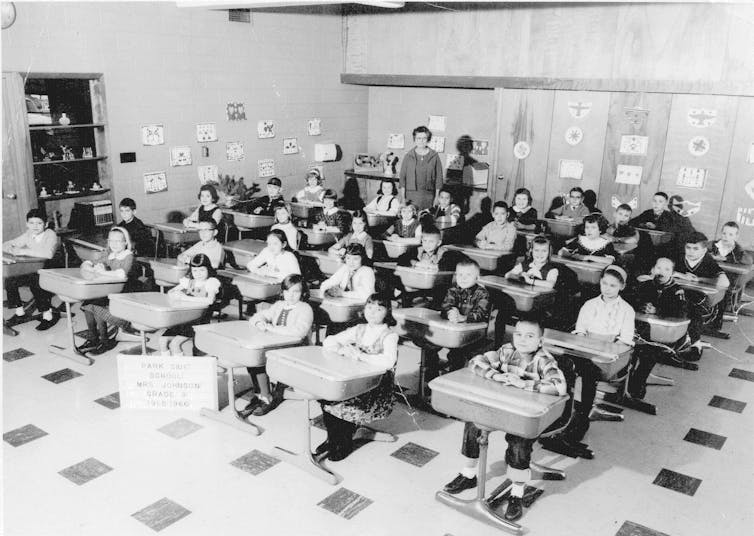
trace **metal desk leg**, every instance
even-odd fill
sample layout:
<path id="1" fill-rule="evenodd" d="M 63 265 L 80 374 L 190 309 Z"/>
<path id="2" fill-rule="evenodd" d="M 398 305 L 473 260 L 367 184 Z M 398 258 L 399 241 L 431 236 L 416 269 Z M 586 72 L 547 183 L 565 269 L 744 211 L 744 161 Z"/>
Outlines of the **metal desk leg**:
<path id="1" fill-rule="evenodd" d="M 652 415 L 657 415 L 656 405 L 631 397 L 628 393 L 628 381 L 634 369 L 634 364 L 629 364 L 628 372 L 622 382 L 621 388 L 617 392 L 603 395 L 603 400 L 631 409 Z M 622 421 L 624 415 L 620 415 Z"/>
<path id="2" fill-rule="evenodd" d="M 674 380 L 670 378 L 652 373 L 650 373 L 649 378 L 646 385 L 663 386 L 674 386 Z"/>
<path id="3" fill-rule="evenodd" d="M 232 364 L 222 366 L 227 367 L 227 381 L 229 402 L 229 406 L 234 418 L 228 419 L 225 414 L 220 411 L 207 408 L 201 408 L 200 415 L 233 427 L 256 436 L 260 435 L 261 431 L 260 427 L 246 420 L 242 414 L 235 407 L 236 398 L 235 385 L 235 381 Z"/>
<path id="4" fill-rule="evenodd" d="M 75 334 L 72 320 L 71 307 L 71 301 L 64 299 L 66 306 L 68 331 L 70 336 L 69 343 L 71 348 L 66 348 L 56 345 L 50 345 L 48 349 L 50 353 L 66 358 L 78 363 L 89 366 L 93 364 L 93 360 L 77 352 L 77 348 L 75 344 Z"/>

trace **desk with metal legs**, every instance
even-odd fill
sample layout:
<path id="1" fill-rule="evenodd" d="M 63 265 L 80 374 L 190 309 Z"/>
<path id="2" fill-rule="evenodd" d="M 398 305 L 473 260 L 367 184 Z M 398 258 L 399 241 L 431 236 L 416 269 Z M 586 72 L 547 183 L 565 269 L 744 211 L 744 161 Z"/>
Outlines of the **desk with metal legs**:
<path id="1" fill-rule="evenodd" d="M 3 252 L 3 267 L 2 276 L 4 281 L 7 278 L 18 277 L 35 273 L 42 268 L 48 259 L 42 258 L 19 255 Z M 4 334 L 8 336 L 14 336 L 18 335 L 18 331 L 4 323 Z M 34 305 L 33 299 L 23 307 L 28 311 L 31 310 Z"/>

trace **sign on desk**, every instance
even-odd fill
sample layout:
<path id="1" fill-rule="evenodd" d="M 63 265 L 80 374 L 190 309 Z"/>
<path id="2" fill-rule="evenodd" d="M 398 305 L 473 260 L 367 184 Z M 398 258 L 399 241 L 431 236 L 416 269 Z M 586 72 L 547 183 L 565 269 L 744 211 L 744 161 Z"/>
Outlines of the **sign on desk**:
<path id="1" fill-rule="evenodd" d="M 218 400 L 216 366 L 216 360 L 211 357 L 184 357 L 117 355 L 119 387 L 121 406 L 126 409 L 169 410 L 192 410 L 197 411 L 203 408 L 218 409 Z"/>

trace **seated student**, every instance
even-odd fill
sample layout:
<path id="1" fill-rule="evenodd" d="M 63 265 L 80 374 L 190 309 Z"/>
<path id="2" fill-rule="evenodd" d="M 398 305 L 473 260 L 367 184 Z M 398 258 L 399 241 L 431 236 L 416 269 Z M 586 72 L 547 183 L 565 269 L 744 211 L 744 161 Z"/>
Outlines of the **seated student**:
<path id="1" fill-rule="evenodd" d="M 508 217 L 509 213 L 507 205 L 504 201 L 496 201 L 493 207 L 493 221 L 484 226 L 480 232 L 475 236 L 475 245 L 481 249 L 490 249 L 506 251 L 512 250 L 517 236 L 516 231 L 516 227 L 508 221 Z"/>
<path id="2" fill-rule="evenodd" d="M 84 261 L 81 266 L 82 274 L 90 274 L 99 278 L 110 277 L 119 279 L 128 278 L 122 292 L 133 292 L 138 290 L 138 272 L 131 244 L 130 237 L 125 229 L 118 227 L 114 227 L 109 230 L 107 248 L 101 252 L 95 261 Z M 81 309 L 84 313 L 88 329 L 85 343 L 76 350 L 81 353 L 89 353 L 93 355 L 100 355 L 114 348 L 117 344 L 116 338 L 108 339 L 108 323 L 123 328 L 127 327 L 129 323 L 110 314 L 108 306 L 109 302 L 107 297 L 97 299 L 87 300 L 82 303 Z"/>
<path id="3" fill-rule="evenodd" d="M 394 370 L 397 362 L 398 348 L 398 335 L 390 328 L 396 324 L 392 316 L 390 299 L 378 294 L 371 294 L 366 301 L 363 314 L 364 322 L 345 330 L 338 334 L 329 336 L 324 340 L 323 349 L 340 354 L 345 358 L 368 363 L 386 371 L 378 386 L 369 392 L 341 402 L 332 402 L 320 401 L 324 422 L 327 432 L 327 440 L 315 449 L 315 456 L 328 451 L 328 460 L 339 461 L 347 457 L 353 450 L 353 437 L 358 425 L 364 425 L 376 420 L 385 418 L 391 413 L 394 402 Z"/>
<path id="4" fill-rule="evenodd" d="M 434 220 L 440 218 L 450 218 L 451 223 L 457 223 L 463 219 L 462 208 L 453 202 L 451 192 L 445 188 L 441 188 L 437 198 L 437 204 L 428 209 L 422 210 L 419 216 L 422 220 L 426 214 Z"/>
<path id="5" fill-rule="evenodd" d="M 637 244 L 639 240 L 639 233 L 629 222 L 631 218 L 632 210 L 631 206 L 625 203 L 619 205 L 614 212 L 614 222 L 608 225 L 603 236 L 614 243 L 629 244 Z"/>
<path id="6" fill-rule="evenodd" d="M 326 189 L 324 193 L 322 202 L 324 206 L 321 211 L 310 211 L 309 222 L 310 227 L 324 231 L 335 232 L 339 232 L 344 235 L 348 233 L 350 228 L 351 215 L 347 211 L 334 206 L 337 199 L 337 193 L 331 189 Z"/>
<path id="7" fill-rule="evenodd" d="M 575 187 L 570 190 L 568 198 L 568 204 L 565 204 L 557 208 L 552 209 L 549 213 L 556 219 L 568 220 L 578 222 L 582 222 L 584 218 L 590 214 L 590 210 L 582 203 L 584 193 L 582 189 L 578 187 Z"/>
<path id="8" fill-rule="evenodd" d="M 352 212 L 364 209 L 365 203 L 361 197 L 357 179 L 352 177 L 345 181 L 343 192 L 343 196 L 338 201 L 337 205 L 343 209 Z"/>
<path id="9" fill-rule="evenodd" d="M 684 289 L 673 279 L 674 263 L 670 258 L 660 257 L 655 263 L 649 275 L 641 275 L 637 277 L 639 284 L 633 293 L 631 301 L 637 311 L 647 314 L 656 315 L 661 318 L 673 317 L 678 318 L 684 318 L 687 314 L 687 306 Z M 636 366 L 628 382 L 628 395 L 637 399 L 643 399 L 646 393 L 646 382 L 654 366 L 661 356 L 658 347 L 641 342 L 649 340 L 649 325 L 642 325 L 638 330 L 640 338 L 633 353 Z M 686 346 L 689 337 L 685 335 L 669 347 L 677 351 Z M 679 352 L 678 356 L 682 358 L 684 354 Z"/>
<path id="10" fill-rule="evenodd" d="M 198 254 L 205 254 L 210 260 L 214 269 L 218 269 L 223 262 L 225 253 L 222 246 L 217 239 L 218 231 L 214 220 L 207 221 L 205 220 L 197 224 L 200 241 L 178 255 L 177 260 L 185 264 L 189 264 L 192 258 Z"/>
<path id="11" fill-rule="evenodd" d="M 320 289 L 324 295 L 335 297 L 341 296 L 365 301 L 369 296 L 375 292 L 375 275 L 373 269 L 366 265 L 368 258 L 364 247 L 358 243 L 351 243 L 345 247 L 345 263 L 329 278 L 321 284 Z"/>
<path id="12" fill-rule="evenodd" d="M 200 203 L 199 207 L 188 217 L 183 220 L 184 226 L 188 228 L 198 228 L 198 223 L 213 220 L 219 230 L 222 223 L 223 215 L 221 210 L 216 204 L 220 198 L 214 185 L 210 184 L 201 185 L 198 197 Z"/>
<path id="13" fill-rule="evenodd" d="M 557 282 L 559 273 L 557 266 L 550 261 L 550 250 L 551 246 L 548 238 L 542 235 L 533 238 L 530 254 L 523 261 L 518 263 L 509 271 L 505 275 L 506 278 L 515 279 L 521 279 L 528 284 L 545 288 L 554 288 Z"/>
<path id="14" fill-rule="evenodd" d="M 560 256 L 579 260 L 596 262 L 606 264 L 610 264 L 614 262 L 617 255 L 611 241 L 603 237 L 601 234 L 604 229 L 600 229 L 600 216 L 590 214 L 583 218 L 584 228 L 584 233 L 570 240 L 559 252 Z"/>
<path id="15" fill-rule="evenodd" d="M 384 178 L 380 184 L 380 193 L 369 203 L 364 208 L 364 212 L 389 216 L 398 216 L 401 207 L 401 203 L 395 183 L 390 179 Z"/>
<path id="16" fill-rule="evenodd" d="M 251 273 L 275 279 L 281 281 L 288 276 L 294 274 L 301 274 L 299 263 L 295 254 L 291 251 L 286 234 L 280 229 L 269 230 L 266 241 L 268 245 L 264 249 L 247 264 L 247 268 Z"/>
<path id="17" fill-rule="evenodd" d="M 695 232 L 686 237 L 684 254 L 676 258 L 674 277 L 690 281 L 696 281 L 700 278 L 708 278 L 713 279 L 718 287 L 728 288 L 730 283 L 725 273 L 707 250 L 708 239 L 703 233 Z M 700 338 L 702 334 L 727 339 L 730 335 L 721 331 L 722 323 L 722 317 L 719 313 L 720 304 L 709 307 L 706 297 L 702 292 L 693 290 L 686 290 L 686 298 L 689 304 L 689 317 L 691 321 L 689 328 L 689 334 L 692 344 L 690 353 L 684 357 L 689 360 L 697 360 L 701 355 L 701 343 Z"/>
<path id="18" fill-rule="evenodd" d="M 274 211 L 274 216 L 275 222 L 270 229 L 272 230 L 278 229 L 283 231 L 286 235 L 290 248 L 294 251 L 298 251 L 299 231 L 291 220 L 291 215 L 287 205 L 278 205 Z"/>
<path id="19" fill-rule="evenodd" d="M 191 258 L 189 275 L 180 279 L 179 284 L 168 292 L 168 296 L 172 300 L 196 303 L 206 305 L 207 311 L 201 319 L 190 324 L 185 324 L 169 328 L 159 339 L 159 346 L 161 354 L 165 356 L 169 355 L 176 356 L 193 355 L 193 347 L 189 353 L 184 349 L 184 345 L 191 342 L 194 336 L 193 325 L 205 324 L 209 322 L 211 315 L 210 307 L 214 302 L 222 284 L 215 276 L 215 271 L 208 256 L 199 254 Z"/>
<path id="20" fill-rule="evenodd" d="M 278 300 L 268 308 L 258 312 L 249 319 L 249 325 L 265 332 L 304 339 L 311 329 L 313 322 L 313 312 L 311 306 L 307 303 L 308 297 L 308 290 L 302 276 L 298 274 L 292 274 L 284 278 L 281 284 L 281 294 Z M 251 411 L 252 415 L 259 416 L 267 414 L 281 403 L 283 399 L 283 392 L 280 388 L 271 391 L 268 377 L 264 366 L 248 368 L 249 374 L 252 378 L 256 377 L 260 392 L 259 397 L 254 396 L 244 410 Z"/>
<path id="21" fill-rule="evenodd" d="M 450 255 L 441 253 L 440 248 L 442 242 L 441 233 L 435 226 L 424 226 L 422 230 L 420 247 L 414 252 L 408 251 L 400 256 L 396 262 L 400 266 L 413 267 L 426 270 L 437 271 L 444 271 L 453 270 L 456 266 L 449 264 Z"/>
<path id="22" fill-rule="evenodd" d="M 512 344 L 507 342 L 497 350 L 477 355 L 470 360 L 469 367 L 474 373 L 490 380 L 522 389 L 549 395 L 562 396 L 567 393 L 566 380 L 556 361 L 542 346 L 543 328 L 537 320 L 524 317 L 516 323 Z M 508 466 L 507 475 L 513 483 L 504 518 L 514 522 L 522 516 L 523 508 L 522 501 L 525 485 L 531 478 L 530 464 L 533 445 L 536 440 L 523 438 L 514 434 L 506 433 L 505 438 L 507 445 L 505 460 Z M 448 493 L 455 494 L 477 486 L 477 467 L 479 455 L 478 439 L 480 431 L 472 422 L 465 423 L 461 452 L 464 459 L 464 464 L 457 477 L 443 488 Z"/>
<path id="23" fill-rule="evenodd" d="M 36 307 L 42 314 L 42 320 L 35 330 L 42 331 L 48 330 L 59 321 L 59 315 L 52 307 L 51 301 L 54 294 L 42 289 L 39 285 L 39 275 L 35 273 L 4 279 L 8 309 L 15 309 L 15 315 L 7 321 L 10 326 L 26 322 L 31 318 L 26 314 L 19 292 L 20 286 L 28 286 L 35 300 Z M 3 251 L 14 255 L 35 257 L 53 260 L 59 245 L 58 235 L 52 229 L 45 229 L 43 214 L 39 209 L 32 209 L 26 213 L 26 223 L 27 229 L 22 235 L 3 244 Z"/>
<path id="24" fill-rule="evenodd" d="M 271 177 L 267 183 L 267 195 L 252 198 L 251 202 L 247 208 L 248 213 L 260 215 L 273 215 L 276 207 L 285 204 L 282 192 L 282 183 L 278 177 Z"/>
<path id="25" fill-rule="evenodd" d="M 416 206 L 409 201 L 406 205 L 401 208 L 401 218 L 397 220 L 383 233 L 387 240 L 394 241 L 402 241 L 405 243 L 421 243 L 422 230 L 422 226 L 419 221 Z"/>
<path id="26" fill-rule="evenodd" d="M 668 195 L 663 192 L 658 192 L 654 194 L 652 202 L 652 209 L 646 210 L 639 215 L 631 219 L 628 224 L 634 227 L 641 227 L 654 230 L 667 231 L 671 231 L 673 224 L 673 217 L 668 207 Z"/>
<path id="27" fill-rule="evenodd" d="M 364 248 L 368 259 L 372 259 L 374 250 L 373 241 L 367 230 L 368 226 L 367 217 L 363 210 L 355 210 L 352 216 L 351 223 L 351 229 L 349 233 L 342 237 L 328 249 L 329 254 L 341 256 L 345 255 L 347 246 L 353 243 L 361 244 Z"/>
<path id="28" fill-rule="evenodd" d="M 684 208 L 685 202 L 681 195 L 675 194 L 669 197 L 669 211 L 672 218 L 672 224 L 669 231 L 673 233 L 672 247 L 679 253 L 683 253 L 685 241 L 691 233 L 697 232 L 688 216 L 684 215 Z"/>
<path id="29" fill-rule="evenodd" d="M 750 253 L 744 251 L 737 241 L 740 229 L 738 224 L 732 220 L 724 224 L 721 230 L 720 240 L 711 243 L 709 247 L 709 252 L 715 261 L 750 266 L 754 261 Z"/>
<path id="30" fill-rule="evenodd" d="M 509 210 L 509 221 L 514 225 L 517 230 L 527 230 L 532 231 L 536 228 L 537 218 L 537 210 L 531 206 L 532 200 L 531 192 L 526 188 L 518 188 L 514 194 L 514 201 Z"/>
<path id="31" fill-rule="evenodd" d="M 574 333 L 619 342 L 633 346 L 635 315 L 635 310 L 619 295 L 627 283 L 627 275 L 624 269 L 615 265 L 604 268 L 600 281 L 600 296 L 586 301 L 579 311 Z M 579 445 L 589 428 L 589 416 L 595 400 L 600 371 L 589 359 L 576 358 L 572 360 L 572 366 L 560 359 L 559 364 L 565 375 L 569 389 L 573 389 L 577 375 L 581 377 L 581 391 L 580 402 L 576 403 L 572 417 L 565 430 L 554 437 L 540 440 L 541 444 L 548 450 L 589 459 L 593 458 L 593 452 L 589 449 Z"/>
<path id="32" fill-rule="evenodd" d="M 325 191 L 322 185 L 322 180 L 319 172 L 316 168 L 308 171 L 305 178 L 306 186 L 296 194 L 297 195 L 292 200 L 299 203 L 316 204 L 321 204 Z"/>
<path id="33" fill-rule="evenodd" d="M 140 219 L 135 216 L 136 204 L 132 198 L 124 198 L 120 201 L 119 208 L 120 215 L 122 219 L 118 226 L 126 230 L 131 238 L 135 256 L 151 257 L 155 255 L 155 243 L 150 230 Z"/>

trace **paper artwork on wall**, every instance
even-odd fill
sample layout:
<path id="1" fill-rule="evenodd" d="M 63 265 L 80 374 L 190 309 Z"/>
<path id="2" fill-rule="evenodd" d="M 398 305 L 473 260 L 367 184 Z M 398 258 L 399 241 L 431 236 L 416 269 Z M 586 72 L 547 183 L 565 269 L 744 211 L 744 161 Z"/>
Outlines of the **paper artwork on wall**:
<path id="1" fill-rule="evenodd" d="M 582 160 L 561 159 L 559 162 L 559 178 L 564 179 L 581 180 L 583 176 L 583 172 L 584 166 Z"/>
<path id="2" fill-rule="evenodd" d="M 630 135 L 623 135 L 621 138 L 619 151 L 621 154 L 634 155 L 646 155 L 648 147 L 648 137 L 644 136 Z"/>
<path id="3" fill-rule="evenodd" d="M 446 127 L 447 117 L 438 115 L 429 115 L 428 120 L 428 124 L 427 128 L 434 133 L 436 131 L 445 131 Z"/>
<path id="4" fill-rule="evenodd" d="M 283 138 L 283 154 L 295 154 L 299 152 L 299 147 L 297 143 L 297 138 Z"/>
<path id="5" fill-rule="evenodd" d="M 459 154 L 452 154 L 446 154 L 446 170 L 463 170 L 464 163 L 464 159 L 463 155 Z"/>
<path id="6" fill-rule="evenodd" d="M 219 183 L 218 172 L 218 167 L 215 165 L 208 165 L 204 166 L 198 166 L 197 169 L 199 180 L 201 185 L 212 183 Z"/>
<path id="7" fill-rule="evenodd" d="M 146 146 L 164 145 L 164 128 L 162 124 L 153 124 L 151 125 L 145 125 L 141 127 L 142 135 L 142 143 Z"/>
<path id="8" fill-rule="evenodd" d="M 257 161 L 258 171 L 258 177 L 262 178 L 267 177 L 271 177 L 275 175 L 275 168 L 273 159 L 261 159 Z"/>
<path id="9" fill-rule="evenodd" d="M 682 216 L 688 217 L 692 216 L 700 211 L 701 207 L 701 202 L 695 202 L 688 200 L 682 200 L 680 201 L 676 200 L 673 205 L 678 208 L 679 212 Z"/>
<path id="10" fill-rule="evenodd" d="M 403 149 L 405 146 L 405 139 L 403 133 L 392 133 L 388 135 L 387 149 Z"/>
<path id="11" fill-rule="evenodd" d="M 472 145 L 471 154 L 477 156 L 484 156 L 488 155 L 489 145 L 489 140 L 483 140 L 473 139 Z"/>
<path id="12" fill-rule="evenodd" d="M 445 148 L 445 144 L 446 138 L 443 136 L 437 136 L 433 135 L 431 140 L 428 143 L 428 147 L 435 151 L 439 153 L 443 153 Z"/>
<path id="13" fill-rule="evenodd" d="M 754 208 L 747 208 L 739 207 L 737 210 L 736 220 L 740 225 L 750 227 L 754 226 Z"/>
<path id="14" fill-rule="evenodd" d="M 524 159 L 528 157 L 530 153 L 531 149 L 529 144 L 525 141 L 518 141 L 513 148 L 513 152 L 514 156 L 518 159 Z"/>
<path id="15" fill-rule="evenodd" d="M 218 141 L 215 123 L 207 123 L 203 124 L 196 124 L 196 133 L 197 141 L 201 143 L 206 142 L 211 142 Z"/>
<path id="16" fill-rule="evenodd" d="M 568 144 L 572 146 L 578 145 L 582 141 L 583 137 L 583 133 L 582 129 L 576 126 L 572 126 L 567 129 L 565 133 L 565 139 Z"/>
<path id="17" fill-rule="evenodd" d="M 181 146 L 177 147 L 170 147 L 170 165 L 174 167 L 179 166 L 186 166 L 192 164 L 191 152 L 191 148 L 187 146 Z"/>
<path id="18" fill-rule="evenodd" d="M 576 119 L 580 119 L 584 118 L 588 115 L 590 111 L 592 106 L 592 102 L 585 102 L 579 101 L 575 102 L 569 101 L 568 106 L 569 112 L 572 117 Z"/>
<path id="19" fill-rule="evenodd" d="M 308 121 L 307 131 L 309 136 L 316 136 L 321 135 L 321 118 L 313 118 Z"/>
<path id="20" fill-rule="evenodd" d="M 754 200 L 754 179 L 752 179 L 744 185 L 744 189 L 748 196 L 753 200 Z"/>
<path id="21" fill-rule="evenodd" d="M 618 164 L 617 169 L 615 182 L 620 184 L 639 185 L 641 182 L 642 173 L 643 169 L 642 166 Z"/>
<path id="22" fill-rule="evenodd" d="M 226 112 L 227 120 L 232 121 L 246 120 L 245 106 L 244 103 L 238 102 L 227 102 Z"/>
<path id="23" fill-rule="evenodd" d="M 703 136 L 695 136 L 689 141 L 688 148 L 689 152 L 694 156 L 702 156 L 708 152 L 710 147 L 709 140 Z"/>
<path id="24" fill-rule="evenodd" d="M 621 199 L 614 195 L 611 198 L 611 205 L 613 209 L 617 209 L 620 205 L 624 203 Z M 631 200 L 624 204 L 627 204 L 634 210 L 638 208 L 638 197 L 634 196 Z"/>
<path id="25" fill-rule="evenodd" d="M 649 110 L 640 108 L 624 108 L 624 114 L 628 120 L 631 125 L 635 128 L 640 128 L 645 123 L 649 113 Z"/>
<path id="26" fill-rule="evenodd" d="M 258 138 L 262 139 L 265 138 L 273 138 L 275 135 L 274 131 L 275 125 L 273 120 L 259 120 L 257 126 Z"/>
<path id="27" fill-rule="evenodd" d="M 712 125 L 716 121 L 717 115 L 717 110 L 712 109 L 694 108 L 687 111 L 687 118 L 690 125 L 699 128 L 704 128 Z"/>
<path id="28" fill-rule="evenodd" d="M 681 187 L 697 189 L 703 189 L 706 183 L 708 172 L 706 169 L 689 167 L 681 167 L 679 170 L 676 185 Z"/>
<path id="29" fill-rule="evenodd" d="M 226 143 L 226 159 L 229 161 L 240 161 L 245 159 L 244 144 L 241 142 L 236 141 Z"/>
<path id="30" fill-rule="evenodd" d="M 145 193 L 152 194 L 167 191 L 167 187 L 166 172 L 162 171 L 158 172 L 143 173 Z"/>
<path id="31" fill-rule="evenodd" d="M 754 143 L 753 141 L 750 145 L 747 156 L 747 163 L 752 164 L 754 164 Z"/>

